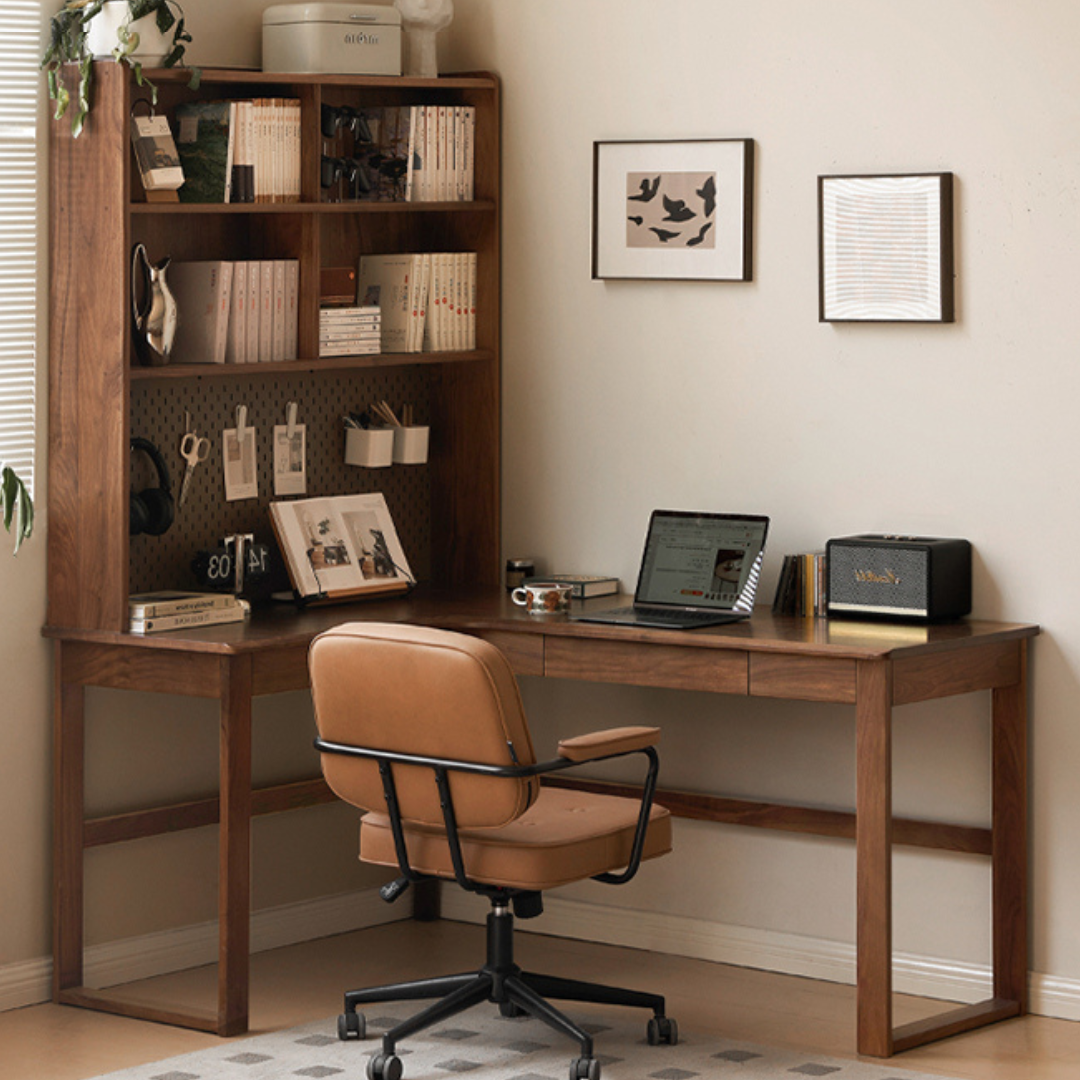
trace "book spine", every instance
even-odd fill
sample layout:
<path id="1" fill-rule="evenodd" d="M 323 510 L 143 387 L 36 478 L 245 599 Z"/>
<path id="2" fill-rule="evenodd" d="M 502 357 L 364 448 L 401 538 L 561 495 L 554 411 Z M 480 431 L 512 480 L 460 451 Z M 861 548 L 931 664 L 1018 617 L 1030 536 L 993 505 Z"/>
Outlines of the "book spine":
<path id="1" fill-rule="evenodd" d="M 259 362 L 269 362 L 272 358 L 272 342 L 274 299 L 274 260 L 260 260 L 259 265 L 259 305 L 258 358 Z"/>
<path id="2" fill-rule="evenodd" d="M 216 317 L 214 347 L 214 363 L 225 363 L 228 343 L 229 318 L 231 307 L 233 264 L 229 262 L 221 262 L 218 278 L 218 289 L 216 301 Z"/>
<path id="3" fill-rule="evenodd" d="M 228 324 L 228 341 L 225 360 L 229 363 L 246 363 L 247 287 L 247 262 L 241 261 L 232 263 L 232 291 Z"/>
<path id="4" fill-rule="evenodd" d="M 247 291 L 245 341 L 245 363 L 256 363 L 259 358 L 259 325 L 260 303 L 260 262 L 249 259 L 246 263 Z"/>
<path id="5" fill-rule="evenodd" d="M 298 356 L 299 298 L 299 260 L 286 260 L 285 267 L 285 296 L 286 312 L 285 351 L 284 360 L 295 360 Z"/>
<path id="6" fill-rule="evenodd" d="M 273 260 L 273 287 L 274 291 L 273 310 L 273 319 L 271 343 L 271 360 L 277 362 L 286 359 L 286 277 L 285 260 Z"/>
<path id="7" fill-rule="evenodd" d="M 475 197 L 475 167 L 474 163 L 475 153 L 475 133 L 476 111 L 474 106 L 465 106 L 465 128 L 464 181 L 463 200 L 472 201 Z"/>

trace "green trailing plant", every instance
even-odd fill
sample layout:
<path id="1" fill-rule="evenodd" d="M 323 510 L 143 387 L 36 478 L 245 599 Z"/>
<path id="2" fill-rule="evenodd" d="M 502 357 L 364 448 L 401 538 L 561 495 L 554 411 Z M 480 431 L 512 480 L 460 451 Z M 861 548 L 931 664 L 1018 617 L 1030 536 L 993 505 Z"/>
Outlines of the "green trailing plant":
<path id="1" fill-rule="evenodd" d="M 104 6 L 105 0 L 68 0 L 51 20 L 49 41 L 40 66 L 46 70 L 50 97 L 56 104 L 55 119 L 61 119 L 72 105 L 72 131 L 75 138 L 81 133 L 91 106 L 93 60 L 86 43 L 88 25 Z M 133 57 L 140 45 L 140 36 L 131 24 L 144 17 L 153 16 L 158 30 L 164 35 L 171 35 L 171 49 L 161 66 L 170 67 L 181 66 L 187 45 L 193 39 L 186 29 L 182 8 L 173 0 L 127 0 L 127 16 L 118 28 L 116 45 L 111 52 L 114 59 L 131 67 L 138 84 L 149 88 L 152 102 L 157 103 L 157 89 L 144 77 L 141 63 Z M 60 66 L 66 63 L 78 63 L 79 73 L 75 103 L 60 77 Z M 191 70 L 190 88 L 197 89 L 200 79 L 199 68 Z"/>
<path id="2" fill-rule="evenodd" d="M 22 542 L 32 534 L 34 515 L 33 503 L 25 485 L 16 472 L 9 466 L 3 465 L 0 469 L 0 506 L 2 510 L 4 528 L 11 532 L 14 523 L 15 553 L 19 552 Z"/>

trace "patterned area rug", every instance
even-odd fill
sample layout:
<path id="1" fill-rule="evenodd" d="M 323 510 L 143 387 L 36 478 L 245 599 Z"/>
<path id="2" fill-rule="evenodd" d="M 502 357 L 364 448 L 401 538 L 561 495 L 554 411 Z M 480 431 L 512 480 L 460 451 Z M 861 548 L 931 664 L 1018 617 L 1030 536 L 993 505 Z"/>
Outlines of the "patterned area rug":
<path id="1" fill-rule="evenodd" d="M 595 1039 L 595 1051 L 601 1063 L 601 1080 L 804 1080 L 828 1076 L 829 1080 L 934 1080 L 927 1074 L 892 1067 L 773 1048 L 681 1031 L 677 1046 L 648 1046 L 644 1021 L 619 1020 L 600 1025 L 593 1017 L 574 1017 Z M 113 1073 L 97 1080 L 327 1080 L 364 1080 L 368 1057 L 381 1048 L 381 1033 L 406 1015 L 404 1008 L 380 1007 L 367 1015 L 367 1040 L 339 1042 L 334 1018 L 248 1039 L 224 1041 L 212 1048 Z M 480 1005 L 449 1022 L 404 1040 L 396 1050 L 404 1065 L 404 1080 L 450 1080 L 459 1075 L 474 1080 L 566 1080 L 578 1046 L 532 1018 L 503 1019 L 492 1004 Z"/>

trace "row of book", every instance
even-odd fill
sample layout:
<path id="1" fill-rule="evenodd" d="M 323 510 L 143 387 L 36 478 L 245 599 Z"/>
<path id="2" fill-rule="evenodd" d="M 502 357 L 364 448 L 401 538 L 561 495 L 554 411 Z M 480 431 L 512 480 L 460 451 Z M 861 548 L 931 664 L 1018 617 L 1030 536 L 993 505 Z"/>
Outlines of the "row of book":
<path id="1" fill-rule="evenodd" d="M 140 634 L 243 621 L 250 616 L 251 606 L 249 602 L 228 593 L 205 593 L 174 590 L 132 594 L 129 598 L 130 632 Z"/>
<path id="2" fill-rule="evenodd" d="M 185 181 L 178 191 L 181 203 L 264 203 L 299 202 L 301 195 L 301 108 L 299 99 L 259 98 L 250 100 L 189 102 L 178 105 L 175 113 L 177 128 L 176 148 Z"/>
<path id="3" fill-rule="evenodd" d="M 168 265 L 168 283 L 177 304 L 177 329 L 170 360 L 175 363 L 254 363 L 297 359 L 298 349 L 299 267 L 298 260 L 250 260 L 175 262 Z"/>
<path id="4" fill-rule="evenodd" d="M 824 552 L 790 554 L 784 557 L 773 605 L 773 612 L 779 614 L 823 617 L 826 613 L 826 557 Z"/>
<path id="5" fill-rule="evenodd" d="M 368 200 L 422 202 L 471 201 L 474 197 L 476 111 L 473 106 L 443 105 L 414 105 L 367 108 L 355 115 L 362 122 L 353 125 L 352 161 L 358 166 L 343 182 L 352 186 L 348 197 Z M 343 148 L 340 135 L 324 143 L 324 150 L 331 154 Z"/>
<path id="6" fill-rule="evenodd" d="M 468 351 L 476 348 L 477 253 L 473 252 L 411 253 L 361 256 L 358 269 L 358 300 L 361 306 L 377 306 L 381 313 L 381 351 L 398 353 Z"/>
<path id="7" fill-rule="evenodd" d="M 333 356 L 373 354 L 381 352 L 381 312 L 378 306 L 332 306 L 320 308 L 320 323 L 319 356 Z"/>

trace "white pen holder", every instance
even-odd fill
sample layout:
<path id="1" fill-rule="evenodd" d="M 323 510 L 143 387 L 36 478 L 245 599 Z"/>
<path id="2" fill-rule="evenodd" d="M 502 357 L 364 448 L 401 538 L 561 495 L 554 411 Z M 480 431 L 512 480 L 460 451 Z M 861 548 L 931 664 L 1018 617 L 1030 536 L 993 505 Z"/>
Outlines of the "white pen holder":
<path id="1" fill-rule="evenodd" d="M 393 428 L 393 462 L 400 464 L 424 464 L 428 459 L 429 434 L 430 428 L 426 426 L 414 425 Z"/>
<path id="2" fill-rule="evenodd" d="M 393 428 L 346 428 L 345 464 L 370 468 L 387 467 L 391 465 L 394 459 L 395 437 Z"/>

